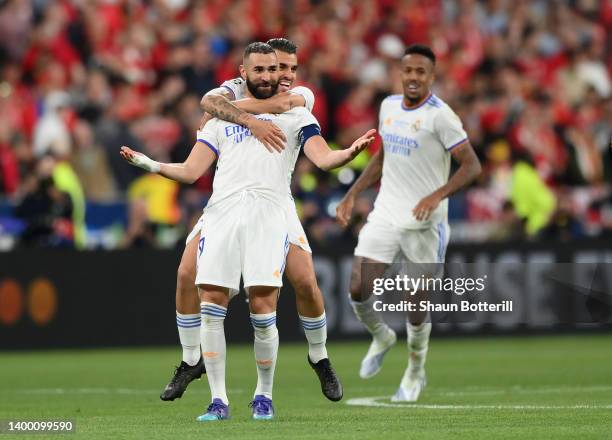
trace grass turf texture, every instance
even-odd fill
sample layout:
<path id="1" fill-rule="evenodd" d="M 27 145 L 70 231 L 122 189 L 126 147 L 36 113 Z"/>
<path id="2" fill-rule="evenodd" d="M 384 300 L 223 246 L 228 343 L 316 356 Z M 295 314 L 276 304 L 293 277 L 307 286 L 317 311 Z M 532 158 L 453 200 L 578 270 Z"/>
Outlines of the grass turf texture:
<path id="1" fill-rule="evenodd" d="M 251 346 L 229 346 L 227 379 L 233 419 L 224 422 L 198 423 L 194 418 L 203 412 L 209 401 L 207 380 L 193 382 L 181 400 L 161 402 L 158 395 L 169 379 L 179 354 L 178 349 L 130 349 L 0 353 L 0 419 L 40 420 L 71 419 L 76 421 L 77 434 L 0 434 L 0 438 L 72 438 L 231 439 L 235 438 L 264 439 L 447 439 L 564 438 L 599 439 L 612 438 L 612 335 L 591 336 L 467 339 L 432 339 L 427 367 L 429 384 L 419 402 L 422 406 L 382 407 L 349 406 L 346 402 L 353 398 L 393 395 L 406 364 L 405 340 L 400 340 L 387 356 L 383 370 L 374 378 L 362 381 L 358 376 L 359 363 L 367 348 L 365 343 L 329 343 L 332 360 L 344 383 L 345 395 L 343 402 L 331 403 L 321 395 L 317 378 L 306 363 L 306 344 L 281 344 L 276 376 L 274 401 L 278 416 L 272 421 L 251 421 L 248 406 L 257 379 Z M 390 404 L 389 398 L 376 401 Z"/>

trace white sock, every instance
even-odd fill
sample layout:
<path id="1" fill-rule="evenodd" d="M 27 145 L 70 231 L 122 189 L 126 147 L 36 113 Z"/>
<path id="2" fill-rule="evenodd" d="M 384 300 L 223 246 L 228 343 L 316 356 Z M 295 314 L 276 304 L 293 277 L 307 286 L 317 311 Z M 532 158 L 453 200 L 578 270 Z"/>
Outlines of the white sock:
<path id="1" fill-rule="evenodd" d="M 276 325 L 276 312 L 265 314 L 250 314 L 251 322 L 254 329 L 254 349 L 258 378 L 256 390 L 254 395 L 264 395 L 272 400 L 273 381 L 279 343 L 279 337 Z"/>
<path id="2" fill-rule="evenodd" d="M 182 347 L 182 360 L 189 365 L 192 366 L 196 365 L 201 356 L 200 343 L 200 333 L 201 319 L 200 314 L 182 314 L 177 311 L 176 314 L 176 319 L 179 337 Z"/>
<path id="3" fill-rule="evenodd" d="M 311 362 L 316 363 L 323 359 L 328 357 L 326 346 L 327 332 L 326 317 L 325 312 L 320 316 L 312 318 L 299 315 L 309 347 L 309 357 Z"/>
<path id="4" fill-rule="evenodd" d="M 225 404 L 229 404 L 225 383 L 226 347 L 226 342 L 224 332 L 224 320 L 227 312 L 227 308 L 208 302 L 201 302 L 201 342 L 204 361 L 211 393 L 211 401 L 216 398 L 221 399 Z"/>
<path id="5" fill-rule="evenodd" d="M 381 314 L 373 309 L 373 305 L 376 299 L 375 295 L 371 295 L 367 300 L 360 302 L 354 301 L 349 294 L 349 300 L 357 318 L 363 323 L 366 328 L 374 338 L 376 340 L 381 338 L 388 334 L 389 328 L 382 318 Z"/>
<path id="6" fill-rule="evenodd" d="M 432 326 L 431 322 L 427 322 L 417 325 L 413 325 L 407 321 L 406 325 L 407 331 L 407 337 L 409 356 L 408 368 L 409 372 L 414 373 L 420 370 L 424 367 L 428 349 L 428 344 Z"/>

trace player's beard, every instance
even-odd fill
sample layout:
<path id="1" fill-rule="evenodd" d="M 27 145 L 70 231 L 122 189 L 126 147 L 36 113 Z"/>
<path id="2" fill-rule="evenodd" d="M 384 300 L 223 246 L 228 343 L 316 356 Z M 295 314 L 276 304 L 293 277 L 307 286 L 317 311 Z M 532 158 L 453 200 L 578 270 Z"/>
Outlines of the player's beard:
<path id="1" fill-rule="evenodd" d="M 404 88 L 404 95 L 411 107 L 418 104 L 427 96 L 428 92 L 422 85 L 418 85 L 420 86 L 416 93 L 409 91 L 407 87 Z"/>
<path id="2" fill-rule="evenodd" d="M 276 94 L 278 87 L 278 82 L 270 81 L 266 83 L 263 82 L 258 84 L 251 82 L 248 76 L 246 80 L 247 87 L 249 91 L 255 98 L 260 99 L 265 99 L 270 97 Z M 269 85 L 270 89 L 265 91 L 258 89 L 262 85 Z"/>

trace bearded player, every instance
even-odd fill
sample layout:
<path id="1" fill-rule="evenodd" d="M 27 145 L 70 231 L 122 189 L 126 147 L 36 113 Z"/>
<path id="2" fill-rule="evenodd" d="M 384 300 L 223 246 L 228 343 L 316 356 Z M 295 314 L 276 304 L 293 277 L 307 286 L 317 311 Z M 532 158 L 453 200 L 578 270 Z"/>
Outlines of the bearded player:
<path id="1" fill-rule="evenodd" d="M 322 298 L 317 286 L 307 242 L 300 225 L 292 202 L 293 217 L 302 233 L 293 235 L 296 242 L 308 257 L 308 264 L 299 261 L 292 264 L 291 254 L 297 252 L 292 249 L 289 253 L 287 266 L 295 266 L 295 275 L 291 277 L 292 269 L 288 267 L 287 272 L 298 292 L 298 308 L 309 344 L 309 361 L 319 376 L 324 394 L 331 400 L 339 400 L 342 396 L 342 387 L 326 357 L 325 346 L 326 332 Z M 162 400 L 171 400 L 181 396 L 189 382 L 202 374 L 199 343 L 199 314 L 184 312 L 199 310 L 199 302 L 196 292 L 191 293 L 195 276 L 195 258 L 197 247 L 200 225 L 198 224 L 188 239 L 179 270 L 177 286 L 177 322 L 183 350 L 183 360 L 174 377 L 162 395 Z M 197 148 L 197 143 L 185 164 L 158 164 L 141 154 L 125 148 L 122 154 L 132 164 L 183 182 L 190 183 L 199 177 L 208 166 L 203 155 L 207 149 Z M 281 94 L 264 101 L 250 98 L 234 102 L 239 106 L 245 106 L 255 112 L 265 111 L 265 106 L 272 107 L 275 112 L 306 104 L 311 108 L 313 101 L 312 93 L 308 89 Z M 280 75 L 280 83 L 289 88 L 294 81 L 297 64 L 294 45 L 287 40 L 277 39 L 275 44 L 283 47 L 275 51 L 279 55 Z M 238 113 L 237 121 L 248 127 L 255 127 L 252 116 L 230 105 L 230 111 Z M 247 82 L 241 79 L 231 81 L 234 90 L 231 97 L 241 97 L 244 92 L 238 86 Z M 271 139 L 281 143 L 285 137 L 281 134 Z M 270 150 L 280 150 L 276 144 L 266 143 Z M 258 137 L 265 145 L 267 137 L 259 135 Z M 220 90 L 227 90 L 227 82 Z M 304 306 L 300 309 L 300 298 Z M 318 315 L 313 319 L 307 315 Z M 291 166 L 292 171 L 295 160 L 296 155 Z M 309 269 L 310 273 L 305 273 L 304 269 Z M 274 130 L 268 132 L 278 135 Z M 302 93 L 306 96 L 301 97 L 298 93 Z M 313 292 L 318 294 L 318 301 Z M 296 230 L 295 223 L 291 227 Z"/>

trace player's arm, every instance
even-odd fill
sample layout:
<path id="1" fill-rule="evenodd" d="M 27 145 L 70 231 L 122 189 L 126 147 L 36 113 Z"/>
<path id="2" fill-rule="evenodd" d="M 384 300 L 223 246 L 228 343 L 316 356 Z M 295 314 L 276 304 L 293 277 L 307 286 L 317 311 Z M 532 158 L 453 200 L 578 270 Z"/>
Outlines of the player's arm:
<path id="1" fill-rule="evenodd" d="M 481 172 L 481 165 L 473 148 L 467 139 L 462 143 L 451 150 L 451 154 L 453 158 L 459 165 L 459 167 L 446 184 L 442 186 L 437 190 L 424 198 L 417 204 L 413 210 L 413 214 L 417 220 L 422 221 L 428 220 L 431 214 L 438 206 L 441 201 L 452 195 L 472 182 Z"/>
<path id="2" fill-rule="evenodd" d="M 216 118 L 241 125 L 249 129 L 256 138 L 271 152 L 275 150 L 280 152 L 285 148 L 286 138 L 283 132 L 276 125 L 271 122 L 258 119 L 251 114 L 234 105 L 224 94 L 214 94 L 209 92 L 201 99 L 201 106 L 204 111 Z"/>
<path id="3" fill-rule="evenodd" d="M 347 192 L 336 208 L 336 218 L 339 224 L 343 227 L 347 226 L 351 217 L 356 197 L 362 192 L 380 180 L 382 174 L 384 154 L 384 150 L 382 147 L 372 158 L 364 170 L 359 177 Z"/>
<path id="4" fill-rule="evenodd" d="M 306 139 L 304 142 L 304 151 L 307 157 L 319 168 L 324 170 L 328 170 L 342 166 L 353 160 L 356 156 L 373 142 L 376 129 L 370 129 L 363 135 L 353 142 L 349 148 L 342 150 L 332 150 L 320 134 L 314 134 L 314 129 L 318 133 L 318 128 L 315 124 L 304 127 L 302 130 L 302 135 Z"/>
<path id="5" fill-rule="evenodd" d="M 120 154 L 126 161 L 132 165 L 163 176 L 176 181 L 189 184 L 193 183 L 204 174 L 209 167 L 213 164 L 217 157 L 216 152 L 203 142 L 197 141 L 184 163 L 162 163 L 154 161 L 142 153 L 133 150 L 125 146 L 121 147 Z"/>
<path id="6" fill-rule="evenodd" d="M 274 114 L 283 113 L 290 110 L 295 107 L 306 106 L 305 98 L 301 95 L 289 92 L 283 92 L 266 99 L 247 98 L 235 101 L 234 104 L 239 108 L 249 113 L 256 114 L 270 113 Z"/>

